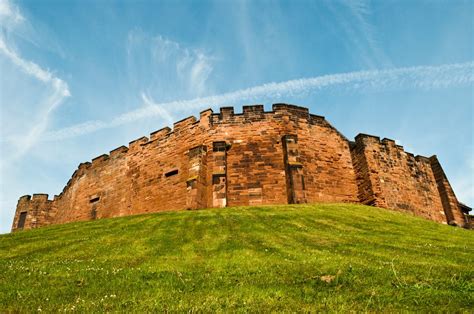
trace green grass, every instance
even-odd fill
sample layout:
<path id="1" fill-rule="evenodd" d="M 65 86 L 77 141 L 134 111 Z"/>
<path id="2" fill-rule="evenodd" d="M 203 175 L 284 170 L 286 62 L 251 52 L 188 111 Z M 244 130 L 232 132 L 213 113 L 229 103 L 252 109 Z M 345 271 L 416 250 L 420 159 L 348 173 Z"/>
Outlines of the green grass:
<path id="1" fill-rule="evenodd" d="M 346 204 L 321 204 L 230 208 L 160 213 L 61 225 L 0 236 L 0 311 L 41 311 L 73 310 L 82 312 L 97 311 L 149 311 L 154 309 L 174 311 L 391 311 L 471 311 L 474 307 L 473 232 L 428 221 L 408 215 L 371 207 Z"/>

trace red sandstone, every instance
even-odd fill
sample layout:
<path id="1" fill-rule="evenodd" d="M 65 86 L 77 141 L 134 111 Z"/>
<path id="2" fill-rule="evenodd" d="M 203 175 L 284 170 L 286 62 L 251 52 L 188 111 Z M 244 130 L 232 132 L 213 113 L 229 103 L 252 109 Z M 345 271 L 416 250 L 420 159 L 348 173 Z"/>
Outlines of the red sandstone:
<path id="1" fill-rule="evenodd" d="M 455 195 L 435 155 L 428 158 L 407 153 L 392 140 L 361 134 L 351 143 L 322 117 L 310 114 L 308 109 L 286 104 L 274 104 L 272 112 L 264 112 L 263 105 L 243 106 L 243 114 L 235 114 L 232 107 L 221 108 L 217 115 L 210 109 L 201 112 L 199 120 L 192 116 L 175 123 L 173 129 L 165 128 L 131 142 L 128 147 L 122 146 L 79 166 L 61 193 L 50 201 L 45 193 L 23 196 L 19 199 L 11 231 L 34 228 L 48 225 L 162 211 L 232 206 L 328 202 L 353 202 L 404 211 L 439 222 L 464 226 L 465 219 Z"/>

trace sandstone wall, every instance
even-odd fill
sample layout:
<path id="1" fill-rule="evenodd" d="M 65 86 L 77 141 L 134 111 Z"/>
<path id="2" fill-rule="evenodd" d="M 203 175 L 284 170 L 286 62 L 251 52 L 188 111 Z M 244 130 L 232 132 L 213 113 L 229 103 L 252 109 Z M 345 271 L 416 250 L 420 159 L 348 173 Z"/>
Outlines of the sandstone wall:
<path id="1" fill-rule="evenodd" d="M 22 211 L 27 213 L 23 228 L 33 228 L 45 225 L 168 210 L 249 205 L 319 202 L 357 202 L 409 211 L 436 221 L 446 221 L 442 205 L 451 206 L 450 216 L 459 218 L 456 213 L 457 201 L 441 168 L 433 173 L 432 168 L 436 163 L 422 157 L 414 157 L 389 140 L 380 141 L 375 137 L 359 135 L 352 144 L 322 117 L 309 114 L 308 109 L 285 104 L 274 104 L 271 112 L 265 112 L 263 105 L 244 106 L 242 113 L 237 114 L 232 107 L 221 108 L 218 114 L 209 109 L 201 112 L 199 120 L 191 116 L 174 124 L 173 129 L 164 128 L 112 151 L 80 165 L 61 193 L 49 202 L 46 196 L 23 197 L 19 200 L 12 230 L 17 229 Z M 440 198 L 439 189 L 444 189 L 444 200 Z"/>
<path id="2" fill-rule="evenodd" d="M 468 221 L 460 209 L 460 205 L 448 180 L 435 154 L 429 160 L 436 181 L 440 196 L 442 204 L 443 205 L 447 221 L 450 224 L 462 226 Z"/>
<path id="3" fill-rule="evenodd" d="M 354 166 L 356 170 L 359 189 L 359 198 L 362 203 L 387 208 L 410 212 L 429 219 L 445 223 L 451 220 L 447 218 L 448 211 L 458 213 L 456 223 L 463 225 L 463 218 L 456 198 L 444 175 L 443 182 L 438 184 L 430 159 L 422 156 L 415 156 L 404 151 L 403 147 L 396 145 L 394 141 L 389 139 L 381 140 L 377 137 L 363 134 L 359 134 L 351 147 Z M 447 202 L 452 208 L 443 205 L 438 185 L 448 188 L 450 192 Z M 439 167 L 438 173 L 443 170 Z"/>
<path id="4" fill-rule="evenodd" d="M 50 215 L 52 214 L 53 201 L 48 199 L 48 194 L 33 194 L 33 198 L 29 195 L 22 196 L 19 200 L 17 206 L 16 212 L 14 218 L 12 227 L 12 231 L 20 229 L 28 229 L 35 228 L 47 225 L 54 222 L 54 217 Z"/>

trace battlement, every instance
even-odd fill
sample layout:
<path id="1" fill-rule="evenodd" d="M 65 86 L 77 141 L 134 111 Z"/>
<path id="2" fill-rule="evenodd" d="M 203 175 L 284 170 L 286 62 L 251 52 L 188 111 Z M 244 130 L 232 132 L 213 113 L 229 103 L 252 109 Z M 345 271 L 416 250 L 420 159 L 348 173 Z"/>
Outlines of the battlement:
<path id="1" fill-rule="evenodd" d="M 176 132 L 181 130 L 193 124 L 197 121 L 196 118 L 197 117 L 191 116 L 188 117 L 183 119 L 179 121 L 174 123 L 173 127 L 173 131 Z"/>
<path id="2" fill-rule="evenodd" d="M 280 119 L 284 116 L 288 116 L 297 119 L 301 118 L 311 122 L 311 119 L 308 108 L 296 106 L 297 105 L 284 104 L 281 103 L 272 105 L 272 111 L 265 111 L 264 105 L 246 105 L 242 107 L 242 113 L 235 113 L 234 107 L 221 107 L 218 113 L 210 113 L 210 119 L 211 123 L 221 124 L 226 123 L 236 124 L 241 123 L 248 123 L 266 120 L 276 120 Z M 315 116 L 321 118 L 325 117 Z"/>
<path id="3" fill-rule="evenodd" d="M 30 201 L 39 202 L 44 202 L 51 201 L 49 202 L 53 201 L 49 199 L 49 195 L 47 194 L 41 193 L 37 193 L 32 195 L 26 195 L 22 196 L 19 198 L 19 202 L 32 202 Z"/>
<path id="4" fill-rule="evenodd" d="M 381 143 L 380 137 L 363 133 L 359 133 L 355 138 L 355 142 L 358 144 L 377 143 Z"/>
<path id="5" fill-rule="evenodd" d="M 109 159 L 109 155 L 107 154 L 103 154 L 99 156 L 92 159 L 92 167 L 97 167 L 101 165 Z"/>
<path id="6" fill-rule="evenodd" d="M 31 199 L 31 195 L 24 195 L 19 198 L 19 202 L 23 202 L 30 201 Z"/>
<path id="7" fill-rule="evenodd" d="M 289 104 L 275 103 L 268 112 L 262 104 L 242 106 L 242 112 L 236 112 L 233 107 L 222 107 L 215 113 L 211 108 L 201 111 L 198 118 L 190 116 L 173 123 L 173 128 L 165 127 L 129 142 L 78 166 L 60 194 L 49 200 L 47 194 L 23 195 L 19 200 L 12 230 L 38 227 L 46 224 L 120 216 L 161 210 L 192 209 L 210 207 L 313 202 L 356 202 L 414 212 L 418 215 L 441 222 L 447 219 L 439 213 L 445 210 L 450 219 L 461 225 L 456 209 L 457 200 L 436 157 L 415 156 L 391 139 L 360 133 L 351 142 L 322 116 L 311 114 L 307 108 Z"/>
<path id="8" fill-rule="evenodd" d="M 165 127 L 151 133 L 150 134 L 150 141 L 153 141 L 161 139 L 165 137 L 171 133 L 172 131 L 169 127 Z"/>
<path id="9" fill-rule="evenodd" d="M 138 149 L 143 145 L 147 143 L 148 143 L 149 139 L 147 138 L 149 137 L 143 136 L 130 142 L 129 143 L 129 151 L 133 151 Z"/>
<path id="10" fill-rule="evenodd" d="M 17 204 L 17 207 L 12 228 L 13 231 L 19 229 L 28 228 L 28 229 L 49 224 L 49 217 L 50 217 L 54 202 L 53 200 L 49 200 L 49 194 L 37 193 L 31 196 L 29 195 L 25 195 L 20 198 Z"/>
<path id="11" fill-rule="evenodd" d="M 30 200 L 35 201 L 48 201 L 49 195 L 47 194 L 40 193 L 36 194 L 33 194 L 32 199 Z"/>
<path id="12" fill-rule="evenodd" d="M 401 153 L 406 154 L 408 158 L 415 160 L 419 162 L 429 163 L 429 158 L 421 155 L 416 156 L 412 153 L 405 151 L 403 146 L 396 144 L 396 141 L 392 139 L 384 138 L 382 140 L 377 136 L 360 133 L 355 138 L 355 145 L 363 147 L 367 145 L 379 145 L 387 149 L 393 149 L 398 151 Z"/>
<path id="13" fill-rule="evenodd" d="M 302 116 L 309 116 L 309 110 L 308 108 L 290 104 L 282 103 L 277 103 L 272 105 L 272 111 L 277 114 L 282 112 L 286 112 L 291 113 Z"/>
<path id="14" fill-rule="evenodd" d="M 430 158 L 428 157 L 423 156 L 419 155 L 416 155 L 415 158 L 416 161 L 427 163 L 429 164 L 430 162 Z"/>

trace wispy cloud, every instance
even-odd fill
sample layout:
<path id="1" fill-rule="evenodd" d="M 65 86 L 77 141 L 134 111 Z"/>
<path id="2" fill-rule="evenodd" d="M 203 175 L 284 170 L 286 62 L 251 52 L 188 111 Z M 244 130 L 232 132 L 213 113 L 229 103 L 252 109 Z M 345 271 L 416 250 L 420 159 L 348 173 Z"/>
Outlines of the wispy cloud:
<path id="1" fill-rule="evenodd" d="M 211 89 L 209 85 L 209 77 L 213 70 L 213 58 L 199 49 L 186 47 L 182 44 L 159 35 L 150 35 L 139 29 L 134 29 L 128 33 L 126 47 L 127 45 L 127 54 L 128 74 L 133 88 L 146 91 L 146 93 L 162 101 L 175 98 L 179 95 L 185 95 L 185 97 L 199 97 L 209 93 Z"/>
<path id="2" fill-rule="evenodd" d="M 168 123 L 171 124 L 174 122 L 175 118 L 165 109 L 161 106 L 155 102 L 148 96 L 144 93 L 142 92 L 141 96 L 144 103 L 149 108 L 154 111 L 160 116 Z"/>
<path id="3" fill-rule="evenodd" d="M 59 91 L 62 96 L 66 97 L 70 96 L 70 93 L 67 84 L 62 80 L 56 77 L 49 71 L 42 68 L 38 65 L 30 61 L 25 60 L 21 58 L 18 54 L 8 47 L 3 37 L 0 36 L 0 50 L 6 57 L 23 71 L 28 74 L 42 82 L 50 84 L 54 87 L 54 89 Z"/>
<path id="4" fill-rule="evenodd" d="M 128 123 L 155 116 L 170 120 L 169 110 L 174 113 L 181 112 L 188 112 L 208 105 L 217 106 L 226 104 L 252 102 L 277 101 L 290 97 L 300 97 L 326 90 L 333 90 L 357 93 L 371 91 L 414 89 L 428 90 L 456 86 L 472 86 L 474 81 L 474 62 L 451 64 L 436 66 L 421 66 L 369 71 L 364 71 L 327 75 L 316 77 L 299 79 L 276 83 L 270 83 L 245 89 L 238 90 L 233 92 L 187 100 L 158 103 L 144 97 L 148 106 L 122 114 L 109 121 L 90 121 L 69 127 L 49 132 L 44 135 L 43 140 L 59 140 L 74 137 L 104 129 L 111 128 Z"/>
<path id="5" fill-rule="evenodd" d="M 369 20 L 371 14 L 370 3 L 365 0 L 342 0 L 340 1 L 326 1 L 327 7 L 334 17 L 342 32 L 346 35 L 345 40 L 348 50 L 355 52 L 362 63 L 367 67 L 374 69 L 382 67 L 391 67 L 392 63 L 377 43 L 375 30 Z"/>
<path id="6" fill-rule="evenodd" d="M 34 62 L 23 59 L 8 43 L 4 34 L 7 34 L 17 26 L 25 21 L 18 7 L 6 0 L 0 0 L 0 16 L 2 19 L 1 25 L 3 32 L 0 36 L 0 54 L 4 55 L 10 62 L 23 72 L 41 82 L 48 85 L 52 88 L 53 93 L 43 101 L 37 100 L 39 103 L 33 104 L 42 108 L 32 128 L 25 133 L 17 135 L 11 142 L 15 143 L 17 148 L 16 152 L 11 155 L 10 159 L 17 158 L 29 150 L 47 128 L 49 119 L 51 114 L 65 99 L 71 95 L 67 83 L 54 75 L 50 71 L 43 68 Z"/>
<path id="7" fill-rule="evenodd" d="M 375 30 L 372 24 L 367 21 L 370 17 L 371 13 L 370 3 L 366 0 L 345 0 L 343 3 L 349 8 L 356 22 L 356 25 L 359 29 L 362 38 L 364 38 L 367 43 L 369 51 L 371 56 L 377 60 L 377 64 L 385 66 L 390 66 L 393 64 L 391 62 L 384 52 L 383 52 L 375 38 Z"/>
<path id="8" fill-rule="evenodd" d="M 19 7 L 7 0 L 0 0 L 0 25 L 5 28 L 9 28 L 13 27 L 18 24 L 22 23 L 24 20 L 24 18 L 20 12 Z"/>

